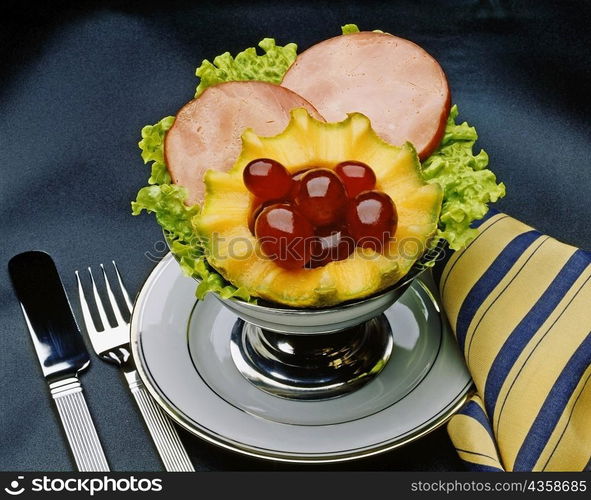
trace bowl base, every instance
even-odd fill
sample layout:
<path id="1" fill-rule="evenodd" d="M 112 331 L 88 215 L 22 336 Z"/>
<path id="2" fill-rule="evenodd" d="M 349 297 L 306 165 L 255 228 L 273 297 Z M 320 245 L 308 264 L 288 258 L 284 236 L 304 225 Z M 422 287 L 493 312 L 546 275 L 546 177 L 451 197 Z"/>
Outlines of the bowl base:
<path id="1" fill-rule="evenodd" d="M 239 319 L 233 326 L 230 349 L 232 358 L 237 369 L 245 378 L 259 389 L 278 397 L 300 400 L 319 400 L 337 397 L 354 391 L 371 380 L 384 368 L 391 355 L 394 341 L 389 321 L 382 314 L 362 324 L 335 333 L 316 335 L 292 335 L 266 330 Z"/>

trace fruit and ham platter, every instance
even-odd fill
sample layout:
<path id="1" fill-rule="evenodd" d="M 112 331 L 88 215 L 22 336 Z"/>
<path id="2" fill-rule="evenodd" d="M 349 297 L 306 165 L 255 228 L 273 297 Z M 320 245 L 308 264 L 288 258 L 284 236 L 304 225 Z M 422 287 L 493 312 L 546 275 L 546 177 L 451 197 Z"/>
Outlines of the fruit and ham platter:
<path id="1" fill-rule="evenodd" d="M 251 302 L 260 300 L 291 308 L 322 308 L 368 297 L 396 284 L 428 250 L 444 240 L 453 251 L 466 246 L 477 234 L 470 224 L 486 215 L 488 204 L 505 195 L 505 187 L 488 167 L 488 156 L 484 151 L 474 152 L 477 131 L 465 122 L 457 124 L 458 108 L 452 104 L 447 78 L 440 64 L 416 43 L 379 31 L 361 31 L 354 25 L 345 25 L 341 35 L 322 41 L 298 55 L 295 43 L 279 46 L 270 37 L 259 43 L 262 53 L 251 47 L 233 57 L 227 52 L 203 64 L 195 71 L 200 80 L 195 95 L 178 112 L 142 129 L 141 149 L 144 162 L 151 164 L 151 176 L 132 204 L 133 213 L 152 212 L 163 229 L 171 249 L 184 271 L 198 280 L 197 296 L 201 298 L 208 292 Z"/>

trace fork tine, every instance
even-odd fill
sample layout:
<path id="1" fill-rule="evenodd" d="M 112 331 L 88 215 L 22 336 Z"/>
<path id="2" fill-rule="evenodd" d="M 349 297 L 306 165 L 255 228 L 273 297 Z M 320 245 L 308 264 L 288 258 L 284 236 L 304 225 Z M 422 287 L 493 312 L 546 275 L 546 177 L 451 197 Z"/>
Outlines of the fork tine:
<path id="1" fill-rule="evenodd" d="M 110 324 L 108 320 L 108 317 L 105 310 L 101 299 L 98 293 L 95 281 L 90 267 L 88 267 L 88 271 L 90 276 L 92 287 L 93 294 L 98 312 L 103 326 L 103 330 L 106 330 L 110 328 Z"/>
<path id="2" fill-rule="evenodd" d="M 98 333 L 93 319 L 91 315 L 81 282 L 78 270 L 75 271 L 77 283 L 80 303 L 82 311 L 83 319 L 89 336 L 93 336 Z"/>
<path id="3" fill-rule="evenodd" d="M 122 280 L 118 267 L 113 259 L 112 263 L 115 270 L 119 285 L 121 291 L 128 309 L 129 314 L 131 314 L 133 307 L 133 306 L 127 291 L 122 281 Z"/>
<path id="4" fill-rule="evenodd" d="M 121 325 L 126 323 L 122 315 L 122 313 L 117 302 L 112 290 L 103 264 L 100 265 L 105 283 L 108 297 L 110 302 L 111 307 L 117 321 L 117 325 Z"/>

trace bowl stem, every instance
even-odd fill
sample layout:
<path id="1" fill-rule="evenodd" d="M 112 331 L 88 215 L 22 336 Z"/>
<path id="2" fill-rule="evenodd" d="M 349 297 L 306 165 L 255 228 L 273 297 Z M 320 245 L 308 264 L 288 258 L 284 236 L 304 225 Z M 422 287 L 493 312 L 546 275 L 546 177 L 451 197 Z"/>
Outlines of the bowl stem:
<path id="1" fill-rule="evenodd" d="M 268 331 L 239 319 L 234 325 L 231 337 L 231 352 L 234 363 L 241 374 L 259 389 L 279 397 L 302 400 L 315 400 L 333 398 L 353 391 L 368 382 L 384 368 L 392 353 L 393 338 L 391 329 L 386 317 L 382 314 L 366 322 L 352 328 L 329 334 L 307 335 L 293 335 Z"/>

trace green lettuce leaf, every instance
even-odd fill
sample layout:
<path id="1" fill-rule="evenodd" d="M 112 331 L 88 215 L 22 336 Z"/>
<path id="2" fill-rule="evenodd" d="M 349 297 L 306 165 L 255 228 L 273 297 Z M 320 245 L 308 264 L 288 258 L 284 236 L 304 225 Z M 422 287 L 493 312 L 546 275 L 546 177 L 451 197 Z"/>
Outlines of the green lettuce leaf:
<path id="1" fill-rule="evenodd" d="M 503 183 L 497 184 L 495 174 L 487 168 L 488 162 L 488 154 L 482 150 L 477 154 L 473 153 L 474 144 L 478 137 L 475 128 L 470 126 L 465 122 L 457 125 L 458 108 L 454 105 L 451 110 L 441 144 L 433 154 L 423 162 L 423 177 L 430 183 L 438 183 L 444 191 L 443 202 L 439 226 L 438 235 L 449 243 L 450 248 L 457 250 L 467 245 L 477 235 L 477 230 L 470 227 L 472 222 L 482 218 L 488 210 L 488 203 L 496 201 L 505 195 L 505 187 Z"/>
<path id="2" fill-rule="evenodd" d="M 360 32 L 359 27 L 355 24 L 347 24 L 340 27 L 343 35 Z"/>
<path id="3" fill-rule="evenodd" d="M 234 58 L 227 52 L 215 58 L 212 63 L 205 59 L 195 73 L 200 79 L 195 96 L 196 98 L 207 88 L 218 83 L 234 81 L 256 80 L 274 83 L 280 83 L 286 71 L 294 61 L 297 55 L 297 46 L 294 42 L 283 46 L 277 46 L 273 38 L 265 38 L 258 45 L 265 52 L 261 55 L 257 54 L 256 48 L 252 47 L 241 52 Z"/>
<path id="4" fill-rule="evenodd" d="M 154 125 L 145 126 L 140 133 L 142 138 L 139 145 L 144 163 L 151 163 L 151 175 L 148 181 L 149 185 L 141 188 L 131 205 L 133 215 L 138 215 L 143 211 L 154 214 L 164 233 L 173 254 L 177 258 L 182 269 L 187 275 L 197 277 L 200 281 L 195 294 L 201 299 L 209 292 L 218 293 L 222 298 L 238 297 L 252 302 L 250 295 L 228 283 L 206 261 L 201 241 L 195 233 L 192 223 L 192 218 L 199 213 L 199 206 L 187 206 L 184 202 L 187 194 L 185 188 L 172 184 L 164 160 L 163 147 L 165 134 L 174 124 L 174 116 L 167 116 Z"/>
<path id="5" fill-rule="evenodd" d="M 356 24 L 347 24 L 340 27 L 343 35 L 351 34 L 360 32 L 360 30 Z M 385 33 L 381 30 L 373 30 L 373 32 L 380 33 Z"/>
<path id="6" fill-rule="evenodd" d="M 151 168 L 151 175 L 148 180 L 148 184 L 166 184 L 171 182 L 164 160 L 163 149 L 162 147 L 165 133 L 171 128 L 175 120 L 175 116 L 169 116 L 164 118 L 154 125 L 148 125 L 144 127 L 141 132 L 142 139 L 138 144 L 141 150 L 141 156 L 145 163 L 153 162 Z"/>

